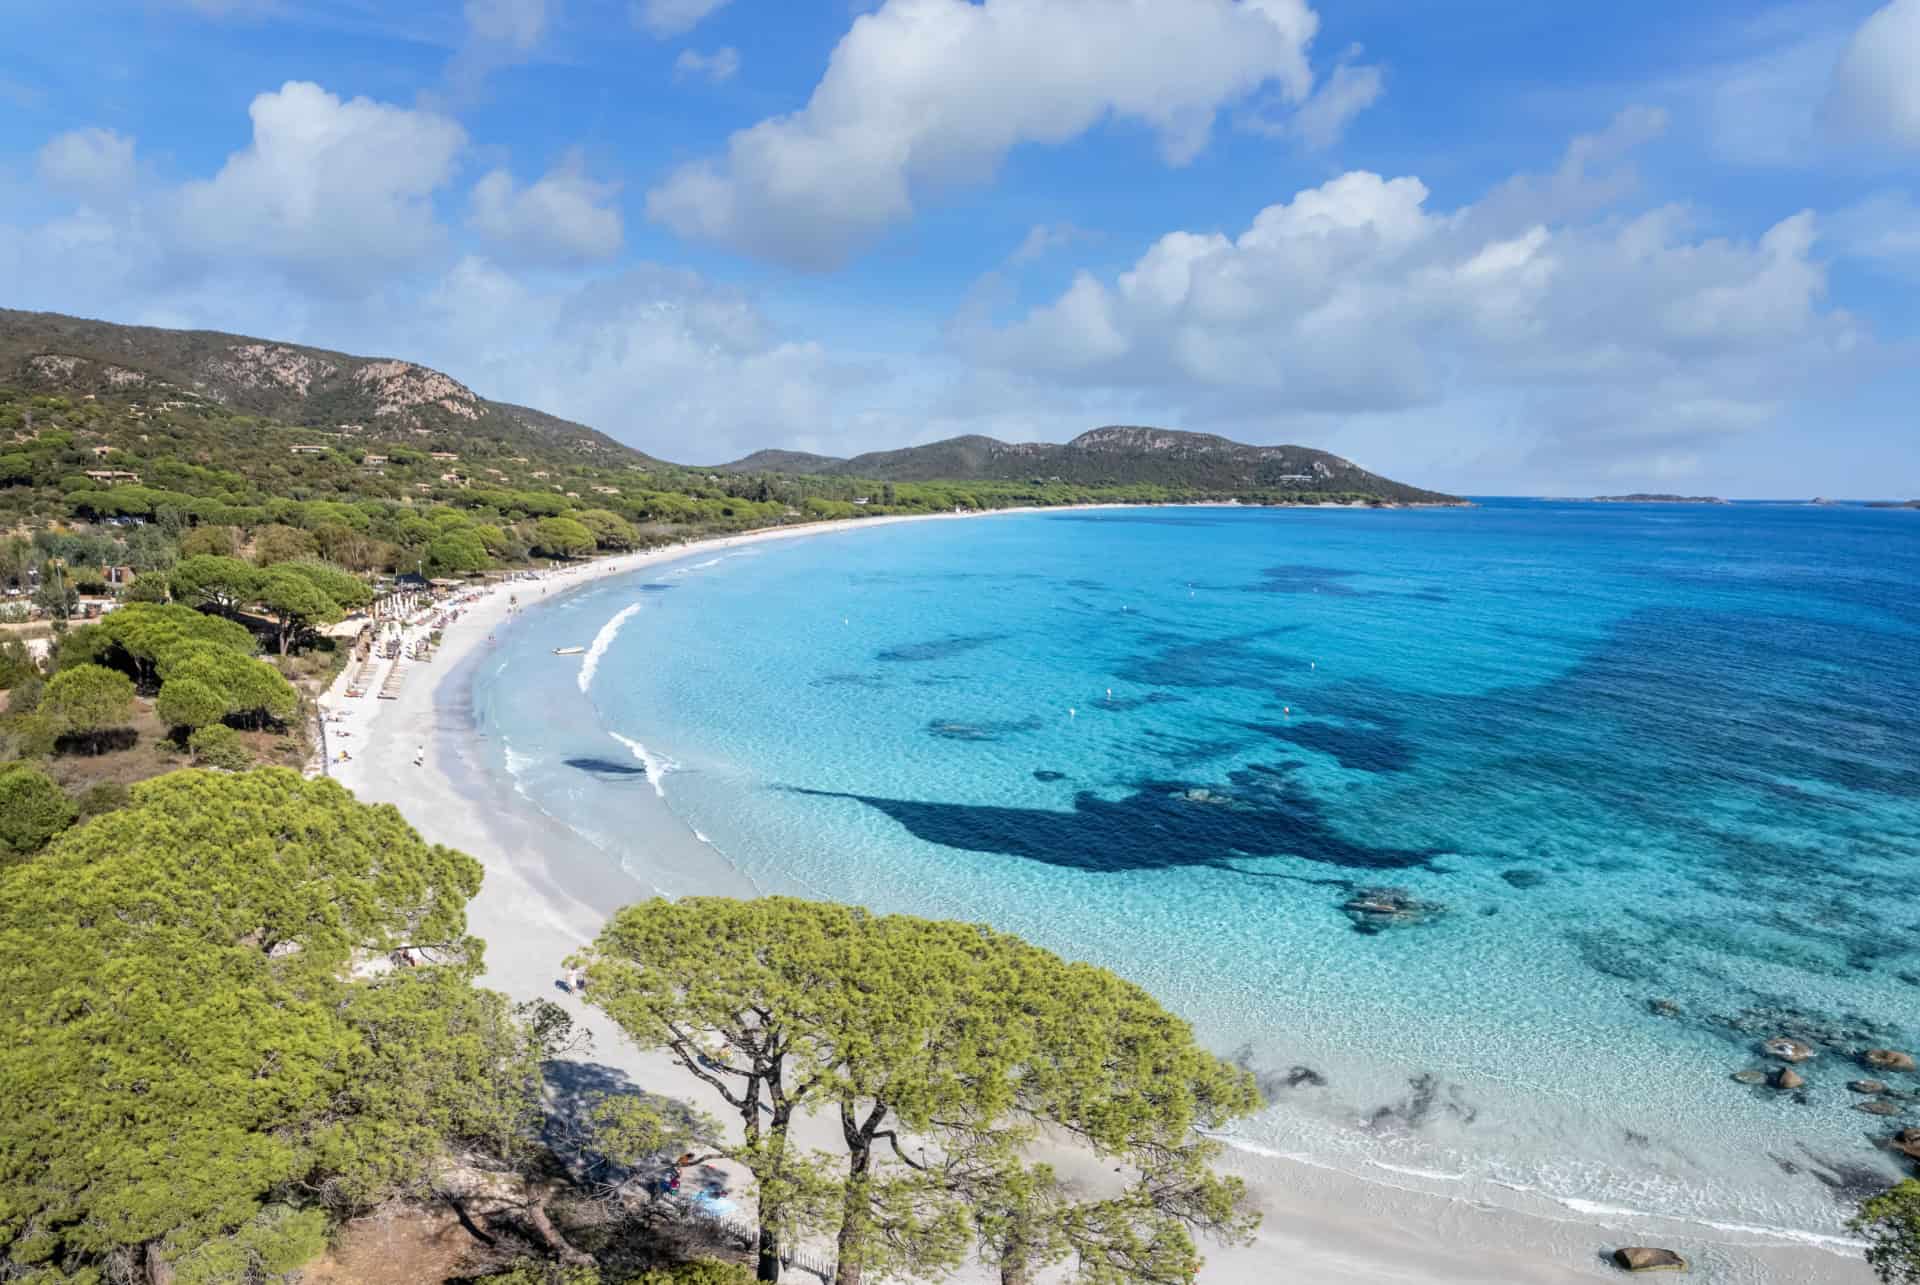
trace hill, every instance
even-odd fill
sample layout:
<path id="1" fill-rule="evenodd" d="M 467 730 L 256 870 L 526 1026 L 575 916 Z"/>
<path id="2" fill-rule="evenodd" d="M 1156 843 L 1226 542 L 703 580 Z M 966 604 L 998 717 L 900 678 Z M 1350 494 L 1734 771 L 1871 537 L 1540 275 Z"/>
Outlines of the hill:
<path id="1" fill-rule="evenodd" d="M 71 395 L 166 397 L 171 394 L 209 401 L 231 411 L 268 418 L 292 426 L 388 435 L 445 433 L 511 448 L 530 446 L 561 450 L 610 463 L 658 463 L 593 429 L 540 411 L 485 399 L 448 375 L 409 361 L 366 357 L 212 331 L 186 331 L 121 325 L 54 314 L 0 310 L 0 382 Z"/>
<path id="2" fill-rule="evenodd" d="M 1446 503 L 1455 498 L 1386 479 L 1330 453 L 1296 445 L 1251 446 L 1213 435 L 1150 427 L 1110 426 L 1089 430 L 1065 444 L 1009 443 L 982 436 L 965 436 L 911 448 L 865 454 L 848 460 L 765 451 L 721 467 L 726 472 L 782 471 L 893 482 L 965 481 L 1054 482 L 1079 486 L 1157 486 L 1223 494 L 1366 497 L 1398 503 Z"/>
<path id="3" fill-rule="evenodd" d="M 847 459 L 770 449 L 717 468 L 692 469 L 651 458 L 581 424 L 532 408 L 487 399 L 449 375 L 404 359 L 364 356 L 219 332 L 126 326 L 53 314 L 0 310 L 0 530 L 40 531 L 67 521 L 164 522 L 175 535 L 190 525 L 230 528 L 240 540 L 262 526 L 351 528 L 373 539 L 372 566 L 427 565 L 437 522 L 460 520 L 484 528 L 495 560 L 512 561 L 540 545 L 530 524 L 561 515 L 587 516 L 603 548 L 722 530 L 818 519 L 1084 503 L 1171 503 L 1232 499 L 1256 504 L 1449 502 L 1450 498 L 1379 477 L 1337 456 L 1297 446 L 1248 446 L 1210 435 L 1131 427 L 1097 428 L 1062 446 L 973 436 Z"/>

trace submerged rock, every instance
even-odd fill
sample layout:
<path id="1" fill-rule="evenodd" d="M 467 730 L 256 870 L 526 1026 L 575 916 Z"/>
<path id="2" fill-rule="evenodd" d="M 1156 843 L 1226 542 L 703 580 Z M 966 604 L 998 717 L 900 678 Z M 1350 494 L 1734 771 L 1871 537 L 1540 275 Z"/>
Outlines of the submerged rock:
<path id="1" fill-rule="evenodd" d="M 1538 871 L 1525 868 L 1516 868 L 1503 871 L 1500 877 L 1511 886 L 1520 889 L 1531 889 L 1542 885 L 1546 880 L 1545 876 Z"/>
<path id="2" fill-rule="evenodd" d="M 1882 1081 L 1871 1079 L 1858 1079 L 1848 1083 L 1847 1088 L 1852 1092 L 1865 1095 L 1879 1095 L 1887 1092 L 1887 1087 Z"/>
<path id="3" fill-rule="evenodd" d="M 1878 1116 L 1896 1116 L 1902 1114 L 1902 1109 L 1896 1104 L 1883 1098 L 1874 1098 L 1869 1100 L 1855 1103 L 1854 1110 Z"/>
<path id="4" fill-rule="evenodd" d="M 1661 998 L 1655 998 L 1648 1001 L 1649 1011 L 1656 1016 L 1666 1018 L 1678 1018 L 1683 1016 L 1683 1010 L 1679 1004 L 1669 999 Z"/>
<path id="5" fill-rule="evenodd" d="M 1906 1072 L 1913 1072 L 1916 1068 L 1916 1061 L 1912 1055 L 1904 1052 L 1890 1049 L 1873 1048 L 1865 1051 L 1861 1056 L 1861 1061 L 1867 1066 L 1876 1070 Z"/>
<path id="6" fill-rule="evenodd" d="M 1797 1064 L 1810 1060 L 1817 1056 L 1817 1051 L 1805 1043 L 1786 1037 L 1776 1037 L 1766 1041 L 1762 1046 L 1762 1050 L 1769 1056 L 1779 1060 Z"/>
<path id="7" fill-rule="evenodd" d="M 1764 1071 L 1748 1069 L 1733 1073 L 1731 1077 L 1734 1081 L 1742 1084 L 1755 1086 L 1765 1084 L 1768 1078 Z"/>
<path id="8" fill-rule="evenodd" d="M 1428 922 L 1445 913 L 1445 907 L 1439 903 L 1422 900 L 1405 888 L 1377 887 L 1359 889 L 1344 903 L 1342 909 L 1359 932 L 1371 934 L 1390 928 L 1412 926 Z"/>
<path id="9" fill-rule="evenodd" d="M 1683 1273 L 1689 1270 L 1687 1260 L 1675 1252 L 1662 1248 L 1640 1247 L 1623 1247 L 1615 1250 L 1612 1257 L 1617 1266 L 1626 1271 L 1635 1273 L 1665 1271 Z"/>
<path id="10" fill-rule="evenodd" d="M 1034 779 L 1043 782 L 1049 783 L 1061 781 L 1067 779 L 1066 774 L 1055 770 L 1040 769 L 1033 772 Z"/>
<path id="11" fill-rule="evenodd" d="M 1803 1077 L 1790 1068 L 1781 1068 L 1774 1077 L 1774 1086 L 1783 1091 L 1796 1090 L 1805 1087 L 1806 1082 Z"/>

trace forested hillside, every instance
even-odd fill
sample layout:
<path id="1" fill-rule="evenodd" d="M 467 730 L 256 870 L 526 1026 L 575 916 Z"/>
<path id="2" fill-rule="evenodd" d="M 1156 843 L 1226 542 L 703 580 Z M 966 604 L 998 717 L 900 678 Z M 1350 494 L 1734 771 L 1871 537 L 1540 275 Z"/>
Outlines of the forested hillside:
<path id="1" fill-rule="evenodd" d="M 763 451 L 721 467 L 730 473 L 778 471 L 896 481 L 957 480 L 1047 480 L 1082 486 L 1159 485 L 1283 502 L 1320 496 L 1369 497 L 1396 503 L 1446 503 L 1456 498 L 1391 481 L 1326 452 L 1298 446 L 1248 446 L 1218 436 L 1158 428 L 1111 426 L 1085 432 L 1066 444 L 1009 443 L 982 436 L 964 436 L 915 447 L 839 459 L 791 452 Z"/>

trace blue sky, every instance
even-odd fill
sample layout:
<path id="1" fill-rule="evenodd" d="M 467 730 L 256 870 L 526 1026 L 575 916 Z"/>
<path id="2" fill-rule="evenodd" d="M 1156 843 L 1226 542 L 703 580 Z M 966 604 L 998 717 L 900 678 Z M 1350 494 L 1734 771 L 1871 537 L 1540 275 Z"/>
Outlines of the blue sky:
<path id="1" fill-rule="evenodd" d="M 1474 0 L 1419 6 L 1382 0 L 445 0 L 13 0 L 0 66 L 0 303 L 141 323 L 208 327 L 426 362 L 490 395 L 573 416 L 666 458 L 711 463 L 769 445 L 845 454 L 966 433 L 1057 441 L 1104 422 L 1152 423 L 1323 447 L 1405 480 L 1480 494 L 1696 489 L 1735 495 L 1920 495 L 1920 0 L 1574 6 Z"/>

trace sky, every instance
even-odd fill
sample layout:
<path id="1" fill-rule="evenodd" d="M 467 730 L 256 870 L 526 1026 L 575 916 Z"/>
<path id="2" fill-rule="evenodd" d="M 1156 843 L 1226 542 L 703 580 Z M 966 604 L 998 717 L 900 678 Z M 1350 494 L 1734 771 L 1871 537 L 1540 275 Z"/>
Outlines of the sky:
<path id="1" fill-rule="evenodd" d="M 405 0 L 9 0 L 0 58 L 0 305 L 246 334 L 427 363 L 494 397 L 572 417 L 676 462 L 718 463 L 767 446 L 845 455 L 969 434 L 1056 442 L 1103 423 L 1149 424 L 1323 448 L 1415 485 L 1473 494 L 1589 494 L 1644 490 L 1748 496 L 1920 497 L 1920 0 L 1554 4 L 1512 0 Z"/>

